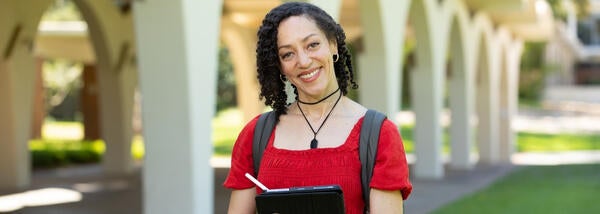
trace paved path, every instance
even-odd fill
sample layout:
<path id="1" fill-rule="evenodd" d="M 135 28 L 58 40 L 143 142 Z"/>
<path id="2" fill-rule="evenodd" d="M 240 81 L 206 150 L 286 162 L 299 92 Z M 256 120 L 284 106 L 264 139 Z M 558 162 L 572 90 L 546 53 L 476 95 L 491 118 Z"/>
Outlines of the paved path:
<path id="1" fill-rule="evenodd" d="M 100 165 L 85 165 L 51 170 L 34 170 L 31 190 L 37 190 L 51 188 L 57 188 L 64 191 L 79 192 L 82 197 L 80 201 L 71 203 L 65 203 L 46 206 L 31 206 L 11 213 L 30 214 L 77 214 L 81 213 L 92 214 L 136 214 L 141 213 L 142 208 L 141 191 L 141 182 L 139 169 L 131 175 L 125 176 L 107 176 L 102 174 Z M 471 170 L 460 170 L 446 169 L 446 177 L 441 180 L 433 180 L 411 179 L 414 189 L 410 197 L 405 203 L 405 212 L 411 214 L 428 213 L 446 204 L 483 188 L 517 168 L 522 164 L 532 165 L 547 164 L 600 163 L 600 151 L 584 151 L 582 152 L 558 153 L 518 153 L 513 156 L 513 164 L 491 166 L 487 165 L 477 165 Z M 215 191 L 214 196 L 214 214 L 226 213 L 230 192 L 221 186 L 229 169 L 225 167 L 215 167 L 214 172 L 215 177 L 214 182 Z M 3 205 L 2 196 L 0 196 L 0 211 Z M 55 193 L 52 197 L 59 197 Z"/>
<path id="2" fill-rule="evenodd" d="M 82 193 L 82 200 L 74 203 L 65 203 L 56 205 L 27 207 L 16 211 L 13 213 L 28 214 L 77 214 L 81 213 L 92 214 L 103 214 L 107 213 L 116 214 L 134 214 L 141 213 L 142 208 L 141 201 L 141 182 L 139 171 L 129 176 L 102 176 L 99 165 L 90 165 L 52 170 L 35 171 L 32 189 L 57 188 L 65 190 L 75 190 Z M 515 167 L 510 165 L 502 166 L 478 166 L 470 171 L 447 170 L 447 176 L 442 180 L 413 180 L 414 190 L 405 205 L 406 213 L 426 213 L 440 206 L 486 186 Z M 226 213 L 229 191 L 223 188 L 221 184 L 225 178 L 228 168 L 215 168 L 215 175 L 214 214 Z"/>
<path id="3" fill-rule="evenodd" d="M 142 185 L 140 169 L 138 168 L 133 174 L 126 176 L 107 176 L 102 174 L 100 165 L 83 165 L 74 167 L 64 168 L 52 170 L 34 170 L 31 190 L 47 190 L 50 188 L 57 190 L 68 191 L 73 190 L 77 193 L 81 193 L 81 200 L 76 202 L 58 204 L 46 206 L 32 206 L 7 213 L 30 214 L 137 214 L 142 213 L 142 204 L 141 191 Z M 218 214 L 222 213 L 226 213 L 227 206 L 229 199 L 229 191 L 222 187 L 222 185 L 229 169 L 227 168 L 214 168 L 214 173 L 215 177 L 214 184 L 215 189 L 214 194 L 214 213 Z M 21 199 L 35 203 L 35 198 L 43 197 L 48 200 L 48 196 L 41 193 L 37 196 L 31 194 L 29 199 Z M 3 208 L 2 197 L 0 193 L 0 210 L 4 209 Z M 65 195 L 55 194 L 50 197 L 60 198 Z"/>

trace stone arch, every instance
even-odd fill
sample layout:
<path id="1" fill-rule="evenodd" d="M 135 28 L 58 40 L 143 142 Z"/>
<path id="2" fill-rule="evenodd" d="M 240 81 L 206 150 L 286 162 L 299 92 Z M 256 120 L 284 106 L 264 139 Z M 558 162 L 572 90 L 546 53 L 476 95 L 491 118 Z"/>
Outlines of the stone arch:
<path id="1" fill-rule="evenodd" d="M 446 48 L 443 44 L 444 37 L 446 27 L 440 27 L 440 22 L 443 17 L 437 1 L 423 0 L 425 1 L 412 1 L 409 10 L 409 19 L 413 26 L 417 40 L 416 45 L 416 65 L 411 74 L 411 89 L 413 108 L 416 120 L 414 131 L 415 151 L 416 156 L 415 171 L 416 177 L 439 179 L 443 177 L 442 146 L 442 130 L 440 122 L 442 106 L 444 82 L 445 77 L 444 70 L 444 56 Z"/>
<path id="2" fill-rule="evenodd" d="M 134 95 L 137 85 L 138 74 L 134 62 L 135 48 L 133 37 L 133 25 L 131 13 L 121 13 L 120 8 L 108 1 L 77 1 L 73 1 L 79 9 L 84 19 L 87 23 L 90 39 L 93 45 L 98 71 L 99 94 L 101 130 L 101 135 L 106 144 L 106 148 L 102 164 L 106 173 L 128 173 L 132 170 L 133 162 L 131 155 L 131 144 L 133 137 L 133 126 L 132 122 L 133 112 Z"/>
<path id="3" fill-rule="evenodd" d="M 424 72 L 429 72 L 433 68 L 425 66 L 433 66 L 431 61 L 435 53 L 432 49 L 433 44 L 434 40 L 432 38 L 430 30 L 429 20 L 433 18 L 429 14 L 435 12 L 429 12 L 428 7 L 427 6 L 429 1 L 412 1 L 410 6 L 409 13 L 409 22 L 411 22 L 414 28 L 415 32 L 417 38 L 423 39 L 417 42 L 419 43 L 416 48 L 417 54 L 416 58 L 419 68 L 417 72 L 423 71 Z"/>
<path id="4" fill-rule="evenodd" d="M 0 186 L 5 186 L 11 188 L 28 186 L 30 177 L 28 149 L 27 144 L 31 130 L 32 103 L 33 85 L 35 77 L 36 64 L 32 53 L 33 39 L 38 32 L 37 27 L 44 12 L 53 1 L 48 0 L 32 2 L 28 1 L 21 1 L 3 2 L 2 8 L 10 12 L 2 13 L 12 15 L 4 20 L 8 22 L 1 25 L 18 30 L 7 30 L 16 32 L 13 40 L 14 47 L 2 60 L 2 69 L 8 71 L 2 73 L 9 76 L 1 78 L 9 81 L 4 85 L 9 87 L 0 97 L 9 103 L 10 108 L 0 110 L 3 118 L 6 114 L 6 130 L 10 130 L 11 134 L 5 136 L 9 149 L 2 151 L 12 151 L 10 156 L 2 156 L 8 159 L 2 167 L 10 171 L 12 176 L 1 179 L 6 180 L 0 182 Z M 104 33 L 100 30 L 94 34 L 94 29 L 104 29 L 106 25 L 101 26 L 94 12 L 116 10 L 110 2 L 102 1 L 74 1 L 89 25 L 93 35 L 97 58 L 103 66 L 103 72 L 130 70 L 130 67 L 114 67 L 110 55 L 103 47 L 108 47 Z M 104 127 L 102 131 L 110 133 L 106 135 L 126 135 L 127 129 L 118 126 L 127 123 L 127 108 L 121 109 L 117 108 L 117 115 L 112 117 L 123 119 L 123 121 L 105 120 L 112 124 Z M 117 153 L 127 154 L 119 158 L 113 158 L 109 148 L 107 160 L 115 165 L 128 166 L 126 159 L 131 158 L 130 149 L 131 136 L 113 140 L 125 146 L 117 149 Z M 136 79 L 132 72 L 122 72 L 118 85 L 126 85 Z M 128 99 L 121 90 L 107 99 L 112 101 L 116 97 L 118 105 L 123 103 L 123 99 Z M 104 119 L 111 117 L 104 111 Z M 128 35 L 126 30 L 124 35 Z"/>
<path id="5" fill-rule="evenodd" d="M 468 11 L 462 1 L 446 1 L 444 7 L 448 12 L 446 14 L 448 18 L 443 19 L 449 21 L 449 31 L 447 43 L 448 47 L 449 64 L 447 73 L 448 85 L 448 95 L 451 119 L 451 123 L 449 128 L 451 152 L 450 157 L 450 165 L 455 168 L 464 169 L 468 169 L 472 167 L 470 159 L 472 139 L 472 127 L 470 121 L 472 110 L 473 98 L 472 94 L 474 89 L 471 76 L 473 71 L 469 66 L 469 60 L 472 54 L 468 44 L 472 36 L 469 30 L 470 24 Z"/>
<path id="6" fill-rule="evenodd" d="M 0 76 L 2 87 L 0 91 L 0 98 L 5 104 L 0 107 L 0 127 L 4 131 L 0 131 L 0 149 L 3 153 L 0 157 L 0 171 L 6 172 L 0 179 L 0 189 L 15 189 L 27 187 L 30 182 L 30 163 L 28 143 L 31 134 L 33 95 L 36 73 L 36 65 L 33 53 L 33 43 L 37 30 L 39 20 L 51 1 L 39 1 L 35 3 L 28 1 L 1 1 L 0 6 L 0 12 L 2 21 L 0 21 L 0 41 L 2 53 L 0 60 Z"/>
<path id="7" fill-rule="evenodd" d="M 221 34 L 221 40 L 229 50 L 231 62 L 232 62 L 236 82 L 237 100 L 238 106 L 242 112 L 244 123 L 249 121 L 264 110 L 264 105 L 259 99 L 260 87 L 257 79 L 255 54 L 256 44 L 256 29 L 246 26 L 242 26 L 231 21 L 229 17 L 222 17 Z"/>
<path id="8" fill-rule="evenodd" d="M 507 141 L 509 136 L 506 135 L 509 131 L 508 123 L 510 122 L 510 118 L 508 117 L 509 109 L 509 104 L 510 102 L 508 92 L 510 91 L 509 86 L 509 75 L 508 57 L 509 51 L 506 45 L 502 45 L 499 51 L 499 57 L 500 59 L 498 64 L 499 76 L 499 96 L 498 100 L 499 108 L 498 129 L 499 135 L 498 146 L 499 150 L 498 152 L 500 162 L 503 158 L 503 154 L 508 154 L 509 150 Z"/>
<path id="9" fill-rule="evenodd" d="M 500 53 L 502 59 L 499 66 L 500 70 L 499 85 L 500 89 L 499 96 L 499 107 L 500 111 L 499 118 L 499 162 L 510 163 L 512 154 L 516 151 L 516 133 L 512 125 L 512 122 L 517 112 L 518 100 L 518 84 L 520 65 L 521 53 L 523 46 L 523 42 L 519 39 L 508 37 L 511 35 L 507 33 L 506 39 Z"/>
<path id="10" fill-rule="evenodd" d="M 383 1 L 379 0 L 375 1 L 360 0 L 358 5 L 360 16 L 361 28 L 362 36 L 359 40 L 360 52 L 357 57 L 358 65 L 357 74 L 359 81 L 360 88 L 359 92 L 360 102 L 369 108 L 377 109 L 393 116 L 400 108 L 401 75 L 402 55 L 405 28 L 410 1 Z"/>
<path id="11" fill-rule="evenodd" d="M 476 81 L 475 86 L 476 90 L 477 128 L 476 138 L 479 155 L 479 163 L 493 164 L 498 162 L 498 113 L 498 84 L 496 64 L 496 60 L 497 54 L 495 53 L 498 48 L 499 44 L 494 26 L 490 19 L 485 14 L 479 13 L 475 15 L 474 23 L 477 29 L 477 40 L 478 48 L 476 48 L 476 56 L 480 57 L 477 61 Z"/>

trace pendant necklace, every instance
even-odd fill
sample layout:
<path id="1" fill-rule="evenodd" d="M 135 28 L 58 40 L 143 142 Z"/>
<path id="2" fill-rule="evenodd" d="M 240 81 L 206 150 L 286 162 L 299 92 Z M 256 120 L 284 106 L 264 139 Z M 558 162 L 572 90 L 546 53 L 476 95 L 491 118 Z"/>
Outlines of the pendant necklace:
<path id="1" fill-rule="evenodd" d="M 300 107 L 299 102 L 297 102 L 297 105 L 302 115 L 309 126 L 314 135 L 313 138 L 310 143 L 310 148 L 313 149 L 317 148 L 318 144 L 316 137 L 318 133 L 321 129 L 329 117 L 336 106 L 340 100 L 342 96 L 342 92 L 340 94 L 336 101 L 327 115 L 317 130 L 316 132 Z M 339 91 L 339 87 L 338 89 L 329 95 L 319 101 L 315 103 L 308 103 L 306 104 L 312 105 L 316 104 L 326 99 L 332 95 Z"/>

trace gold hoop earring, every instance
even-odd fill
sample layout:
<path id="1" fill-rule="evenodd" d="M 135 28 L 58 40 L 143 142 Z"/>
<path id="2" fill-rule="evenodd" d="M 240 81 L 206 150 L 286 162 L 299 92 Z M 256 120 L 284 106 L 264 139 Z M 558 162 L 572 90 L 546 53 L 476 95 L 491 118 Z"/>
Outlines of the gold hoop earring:
<path id="1" fill-rule="evenodd" d="M 337 62 L 339 59 L 339 55 L 337 54 L 333 54 L 334 62 Z"/>

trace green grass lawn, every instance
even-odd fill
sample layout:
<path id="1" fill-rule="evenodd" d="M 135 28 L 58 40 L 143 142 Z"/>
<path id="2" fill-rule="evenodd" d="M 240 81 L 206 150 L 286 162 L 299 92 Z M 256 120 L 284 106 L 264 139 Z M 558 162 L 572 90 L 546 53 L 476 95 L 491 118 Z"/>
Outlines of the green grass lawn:
<path id="1" fill-rule="evenodd" d="M 516 151 L 521 152 L 559 151 L 594 150 L 600 150 L 600 135 L 584 134 L 549 134 L 525 132 L 519 132 L 517 135 L 517 146 Z M 234 118 L 240 117 L 239 113 L 233 110 L 229 110 L 221 113 L 218 117 L 213 120 L 213 135 L 214 151 L 215 155 L 226 156 L 231 154 L 231 150 L 237 136 L 243 127 L 238 123 L 239 119 Z M 410 153 L 414 153 L 413 129 L 413 125 L 402 125 L 400 131 L 406 152 Z M 450 151 L 449 138 L 449 134 L 444 132 L 443 141 L 444 139 L 443 151 L 447 153 Z"/>
<path id="2" fill-rule="evenodd" d="M 523 152 L 546 151 L 562 151 L 585 150 L 600 150 L 600 135 L 550 134 L 519 132 L 517 136 L 517 152 Z M 214 154 L 218 156 L 226 156 L 230 155 L 235 140 L 243 127 L 243 123 L 241 120 L 241 113 L 236 110 L 232 109 L 219 112 L 219 113 L 212 122 L 213 128 L 213 142 Z M 76 144 L 82 136 L 82 124 L 75 122 L 65 122 L 47 121 L 44 127 L 44 140 L 32 140 L 29 146 L 33 149 L 44 148 L 44 144 L 50 144 L 52 148 L 71 147 L 67 144 Z M 404 142 L 405 150 L 409 153 L 414 152 L 413 131 L 413 126 L 409 125 L 405 125 L 399 128 Z M 133 140 L 132 149 L 132 155 L 137 159 L 141 159 L 144 153 L 143 140 L 142 136 L 135 136 Z M 444 140 L 443 151 L 447 153 L 450 149 L 448 132 L 444 132 Z M 103 153 L 104 147 L 96 145 L 95 150 Z M 61 134 L 67 137 L 59 139 Z"/>
<path id="3" fill-rule="evenodd" d="M 589 164 L 585 165 L 532 166 L 523 167 L 503 178 L 486 188 L 480 191 L 440 208 L 433 213 L 437 214 L 472 213 L 498 214 L 503 213 L 561 213 L 598 213 L 600 206 L 598 199 L 600 192 L 600 164 Z"/>
<path id="4" fill-rule="evenodd" d="M 544 151 L 562 151 L 585 150 L 600 150 L 600 135 L 582 134 L 544 134 L 536 133 L 520 132 L 518 135 L 517 151 L 525 151 L 529 152 Z"/>

